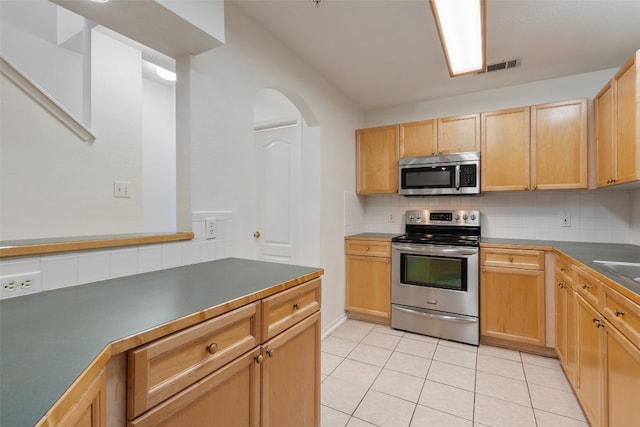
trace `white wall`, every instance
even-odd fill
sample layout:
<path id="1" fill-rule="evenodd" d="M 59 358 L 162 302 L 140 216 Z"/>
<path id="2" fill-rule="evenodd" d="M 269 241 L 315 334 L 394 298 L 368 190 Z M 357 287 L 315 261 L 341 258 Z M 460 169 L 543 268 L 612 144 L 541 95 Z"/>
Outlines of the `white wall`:
<path id="1" fill-rule="evenodd" d="M 142 201 L 143 207 L 142 232 L 176 232 L 176 177 L 175 96 L 175 87 L 161 84 L 147 79 L 142 79 Z"/>
<path id="2" fill-rule="evenodd" d="M 287 96 L 300 110 L 308 126 L 320 134 L 319 155 L 307 162 L 320 162 L 320 230 L 314 230 L 323 240 L 314 243 L 315 238 L 303 239 L 302 245 L 320 246 L 320 257 L 316 265 L 325 269 L 323 280 L 323 327 L 344 315 L 344 250 L 343 246 L 344 208 L 343 191 L 355 189 L 355 163 L 354 130 L 363 124 L 363 113 L 307 64 L 292 55 L 289 51 L 232 3 L 226 3 L 226 45 L 192 58 L 190 78 L 191 90 L 191 194 L 193 211 L 227 210 L 233 213 L 234 233 L 233 255 L 241 256 L 254 255 L 255 199 L 255 181 L 253 147 L 254 102 L 259 91 L 264 88 L 273 88 Z"/>

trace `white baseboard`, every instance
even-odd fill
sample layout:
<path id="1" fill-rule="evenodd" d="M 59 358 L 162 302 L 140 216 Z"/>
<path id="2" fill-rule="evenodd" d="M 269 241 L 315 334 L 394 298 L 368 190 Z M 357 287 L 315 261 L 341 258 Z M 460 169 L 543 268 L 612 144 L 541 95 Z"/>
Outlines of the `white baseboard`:
<path id="1" fill-rule="evenodd" d="M 321 340 L 323 340 L 332 333 L 343 323 L 347 320 L 347 316 L 343 313 L 341 316 L 336 319 L 330 324 L 324 328 L 323 329 L 321 333 Z"/>

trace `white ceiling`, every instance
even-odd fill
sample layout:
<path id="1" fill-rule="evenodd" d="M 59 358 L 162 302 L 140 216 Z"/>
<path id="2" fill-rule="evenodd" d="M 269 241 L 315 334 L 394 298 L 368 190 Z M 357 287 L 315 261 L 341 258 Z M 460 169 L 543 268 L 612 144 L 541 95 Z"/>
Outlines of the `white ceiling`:
<path id="1" fill-rule="evenodd" d="M 449 76 L 428 0 L 322 0 L 316 9 L 311 0 L 232 0 L 240 8 L 311 65 L 363 108 L 370 109 L 588 72 L 619 67 L 640 47 L 640 0 L 487 0 L 487 63 L 515 57 L 523 58 L 520 67 L 483 74 L 475 74 L 453 78 Z"/>

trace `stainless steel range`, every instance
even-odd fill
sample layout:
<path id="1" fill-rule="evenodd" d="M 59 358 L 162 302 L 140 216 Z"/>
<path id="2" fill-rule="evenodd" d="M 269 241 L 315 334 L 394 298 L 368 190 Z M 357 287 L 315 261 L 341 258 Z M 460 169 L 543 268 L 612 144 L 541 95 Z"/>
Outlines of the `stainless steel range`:
<path id="1" fill-rule="evenodd" d="M 479 344 L 479 261 L 480 213 L 475 211 L 410 210 L 405 213 L 406 234 L 392 239 L 392 305 L 391 324 L 393 328 L 476 345 Z"/>

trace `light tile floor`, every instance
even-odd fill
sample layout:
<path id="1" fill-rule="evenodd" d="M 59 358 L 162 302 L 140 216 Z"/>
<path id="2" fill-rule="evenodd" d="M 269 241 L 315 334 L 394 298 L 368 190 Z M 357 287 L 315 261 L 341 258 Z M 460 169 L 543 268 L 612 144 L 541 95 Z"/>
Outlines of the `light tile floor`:
<path id="1" fill-rule="evenodd" d="M 395 330 L 388 327 L 349 319 L 322 341 L 322 380 L 321 407 L 322 427 L 362 427 L 369 426 L 392 427 L 529 427 L 588 427 L 585 417 L 557 360 L 484 345 L 477 347 Z"/>

